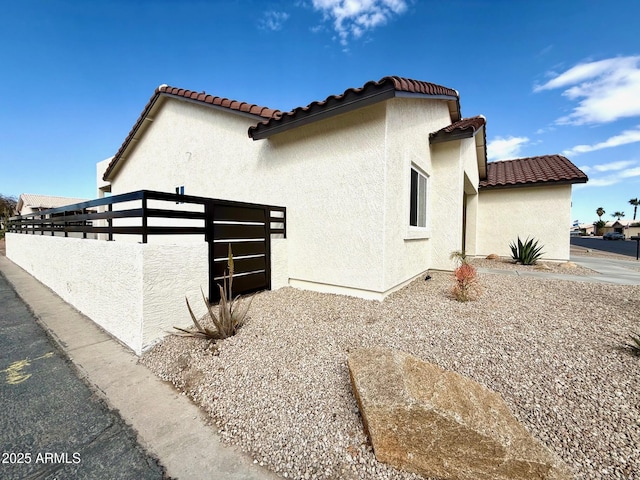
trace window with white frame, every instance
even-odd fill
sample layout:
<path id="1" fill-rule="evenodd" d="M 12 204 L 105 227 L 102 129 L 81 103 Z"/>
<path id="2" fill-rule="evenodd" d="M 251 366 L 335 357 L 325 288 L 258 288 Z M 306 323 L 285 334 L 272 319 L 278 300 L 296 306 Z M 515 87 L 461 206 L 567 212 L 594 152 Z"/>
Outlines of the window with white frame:
<path id="1" fill-rule="evenodd" d="M 420 172 L 416 168 L 412 167 L 411 172 L 410 201 L 410 226 L 426 228 L 427 212 L 427 176 Z"/>

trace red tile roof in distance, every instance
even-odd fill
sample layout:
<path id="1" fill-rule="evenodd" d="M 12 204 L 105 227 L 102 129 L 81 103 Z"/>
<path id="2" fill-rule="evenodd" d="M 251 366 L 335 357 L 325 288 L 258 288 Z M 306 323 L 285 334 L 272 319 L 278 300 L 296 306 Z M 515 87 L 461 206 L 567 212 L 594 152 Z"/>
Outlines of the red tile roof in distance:
<path id="1" fill-rule="evenodd" d="M 521 186 L 532 186 L 536 184 L 563 184 L 586 183 L 588 179 L 587 175 L 578 168 L 569 160 L 565 157 L 560 155 L 547 155 L 510 160 L 491 162 L 487 164 L 487 178 L 479 183 L 481 189 L 516 187 Z"/>
<path id="2" fill-rule="evenodd" d="M 205 92 L 198 92 L 169 86 L 165 85 L 161 85 L 156 89 L 131 130 L 106 170 L 103 179 L 107 181 L 122 156 L 149 114 L 160 96 L 167 96 L 181 98 L 201 103 L 205 105 L 211 105 L 268 119 L 278 117 L 283 113 L 278 110 L 216 96 L 208 94 Z"/>
<path id="3" fill-rule="evenodd" d="M 457 118 L 460 118 L 459 94 L 456 90 L 436 84 L 394 76 L 387 76 L 378 81 L 370 81 L 359 88 L 350 88 L 338 95 L 332 95 L 321 101 L 315 101 L 304 107 L 299 107 L 281 115 L 259 123 L 249 128 L 249 136 L 255 140 L 268 137 L 273 134 L 347 111 L 351 108 L 358 108 L 394 97 L 396 92 L 400 92 L 438 97 L 444 100 L 455 100 Z"/>

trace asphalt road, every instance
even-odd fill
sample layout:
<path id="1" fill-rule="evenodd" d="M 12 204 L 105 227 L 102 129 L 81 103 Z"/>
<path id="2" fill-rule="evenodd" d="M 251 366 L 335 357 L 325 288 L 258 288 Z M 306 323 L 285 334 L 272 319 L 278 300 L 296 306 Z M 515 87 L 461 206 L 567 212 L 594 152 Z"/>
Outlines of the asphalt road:
<path id="1" fill-rule="evenodd" d="M 69 362 L 36 322 L 34 317 L 4 278 L 0 275 L 0 432 L 0 476 L 3 480 L 14 479 L 164 479 L 164 469 L 137 444 L 136 433 L 79 378 Z"/>
<path id="2" fill-rule="evenodd" d="M 636 258 L 636 251 L 637 245 L 636 241 L 630 240 L 618 240 L 614 241 L 610 240 L 604 240 L 600 237 L 571 237 L 570 241 L 572 245 L 584 247 L 604 251 L 628 256 L 634 259 Z"/>

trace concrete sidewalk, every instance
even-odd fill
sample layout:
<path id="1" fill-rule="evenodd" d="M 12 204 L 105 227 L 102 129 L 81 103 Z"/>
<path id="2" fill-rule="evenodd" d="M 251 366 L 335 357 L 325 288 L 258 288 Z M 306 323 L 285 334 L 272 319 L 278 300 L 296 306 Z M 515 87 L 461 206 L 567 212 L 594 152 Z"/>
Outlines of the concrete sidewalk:
<path id="1" fill-rule="evenodd" d="M 196 406 L 166 383 L 159 380 L 145 367 L 137 363 L 137 357 L 87 318 L 62 300 L 55 294 L 5 257 L 0 255 L 0 274 L 6 278 L 18 295 L 30 308 L 40 324 L 44 327 L 77 368 L 79 375 L 104 399 L 111 408 L 118 410 L 121 416 L 138 434 L 140 444 L 159 459 L 170 477 L 180 479 L 221 479 L 244 480 L 277 479 L 277 475 L 254 464 L 250 457 L 236 449 L 222 445 L 213 427 L 208 425 L 205 417 Z"/>
<path id="2" fill-rule="evenodd" d="M 477 272 L 484 273 L 496 273 L 508 275 L 523 276 L 594 283 L 598 283 L 622 285 L 640 285 L 640 261 L 630 260 L 623 260 L 608 258 L 598 258 L 582 256 L 572 256 L 570 260 L 577 265 L 593 270 L 598 273 L 593 275 L 582 276 L 541 271 L 511 270 L 479 268 Z"/>

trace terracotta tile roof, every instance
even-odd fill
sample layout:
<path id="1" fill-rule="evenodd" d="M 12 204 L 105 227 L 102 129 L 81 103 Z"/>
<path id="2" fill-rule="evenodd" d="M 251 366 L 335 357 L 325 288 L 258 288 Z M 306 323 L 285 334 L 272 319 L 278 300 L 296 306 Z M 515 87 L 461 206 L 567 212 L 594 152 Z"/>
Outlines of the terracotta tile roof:
<path id="1" fill-rule="evenodd" d="M 181 98 L 207 105 L 211 105 L 228 109 L 232 111 L 243 113 L 256 116 L 256 119 L 261 118 L 269 119 L 278 117 L 283 113 L 278 110 L 216 96 L 208 94 L 205 92 L 197 92 L 165 85 L 161 85 L 156 89 L 131 130 L 104 173 L 103 180 L 108 181 L 111 174 L 129 145 L 143 125 L 145 120 L 152 110 L 160 96 Z"/>
<path id="2" fill-rule="evenodd" d="M 211 95 L 204 92 L 198 92 L 172 87 L 166 85 L 162 85 L 156 89 L 156 95 L 163 93 L 170 96 L 181 97 L 197 101 L 205 104 L 209 104 L 218 106 L 241 112 L 247 113 L 269 119 L 280 116 L 282 112 L 278 110 L 238 101 Z"/>
<path id="3" fill-rule="evenodd" d="M 478 131 L 483 127 L 486 126 L 486 120 L 484 116 L 480 115 L 478 116 L 462 119 L 454 123 L 435 132 L 429 134 L 430 139 L 430 143 L 436 143 L 451 140 L 458 138 L 472 137 Z"/>
<path id="4" fill-rule="evenodd" d="M 547 155 L 510 160 L 491 162 L 487 164 L 487 178 L 479 183 L 481 189 L 514 187 L 521 186 L 531 186 L 535 184 L 565 184 L 584 183 L 588 182 L 588 177 L 570 161 L 566 157 L 559 155 Z"/>
<path id="5" fill-rule="evenodd" d="M 30 207 L 33 209 L 47 209 L 60 207 L 88 201 L 87 199 L 53 196 L 34 194 L 27 194 L 25 193 L 20 195 L 16 210 L 19 212 L 24 207 Z"/>
<path id="6" fill-rule="evenodd" d="M 456 90 L 436 84 L 393 76 L 387 76 L 378 81 L 369 81 L 364 86 L 357 88 L 350 88 L 341 94 L 330 96 L 321 101 L 315 101 L 304 107 L 298 107 L 291 111 L 269 119 L 249 128 L 249 136 L 255 140 L 268 137 L 273 134 L 348 111 L 354 108 L 358 108 L 394 97 L 397 92 L 422 95 L 448 100 L 454 104 L 450 108 L 451 114 L 454 121 L 460 119 L 460 112 L 459 95 Z"/>

